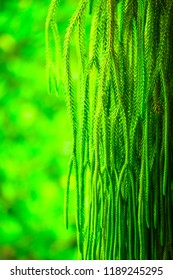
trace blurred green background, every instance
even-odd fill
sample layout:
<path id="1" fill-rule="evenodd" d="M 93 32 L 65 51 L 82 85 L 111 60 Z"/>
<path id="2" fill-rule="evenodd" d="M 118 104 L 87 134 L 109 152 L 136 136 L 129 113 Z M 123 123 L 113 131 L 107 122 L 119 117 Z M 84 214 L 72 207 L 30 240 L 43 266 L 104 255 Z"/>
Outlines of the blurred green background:
<path id="1" fill-rule="evenodd" d="M 72 202 L 70 211 L 70 224 L 68 232 L 64 224 L 64 193 L 70 155 L 71 139 L 70 129 L 65 106 L 64 91 L 58 97 L 54 95 L 48 95 L 45 74 L 45 21 L 50 0 L 0 0 L 0 67 L 1 71 L 0 78 L 0 259 L 77 259 L 75 215 Z M 77 5 L 78 1 L 72 0 L 61 0 L 57 16 L 60 34 L 62 41 L 70 18 Z M 74 190 L 72 189 L 70 195 L 72 201 L 74 202 L 75 198 Z"/>

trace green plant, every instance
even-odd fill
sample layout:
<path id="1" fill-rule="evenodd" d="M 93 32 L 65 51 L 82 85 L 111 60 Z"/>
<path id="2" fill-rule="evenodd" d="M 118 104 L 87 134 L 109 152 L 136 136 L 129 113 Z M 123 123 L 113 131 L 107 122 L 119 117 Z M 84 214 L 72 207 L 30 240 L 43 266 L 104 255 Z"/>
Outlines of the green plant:
<path id="1" fill-rule="evenodd" d="M 68 227 L 68 206 L 70 177 L 74 169 L 76 181 L 76 201 L 78 244 L 81 259 L 167 259 L 172 258 L 172 223 L 171 218 L 173 209 L 171 184 L 173 180 L 171 172 L 173 161 L 173 151 L 172 134 L 173 122 L 171 116 L 171 108 L 173 104 L 173 77 L 172 73 L 173 59 L 172 51 L 173 43 L 172 26 L 173 0 L 160 1 L 143 0 L 98 0 L 92 1 L 82 0 L 70 21 L 66 34 L 64 44 L 64 75 L 67 106 L 71 121 L 73 136 L 72 156 L 70 162 L 66 196 L 66 221 Z M 61 68 L 58 59 L 56 65 L 50 57 L 52 53 L 49 38 L 52 33 L 59 59 L 61 57 L 55 15 L 56 8 L 58 1 L 53 0 L 50 6 L 46 24 L 47 64 L 50 70 L 48 76 L 50 86 L 53 78 L 55 87 L 59 86 L 60 80 L 52 69 Z M 79 69 L 79 91 L 74 91 L 72 78 L 70 52 L 72 36 L 76 31 L 76 45 Z M 89 43 L 89 51 L 85 34 L 85 19 L 89 9 L 92 19 Z"/>

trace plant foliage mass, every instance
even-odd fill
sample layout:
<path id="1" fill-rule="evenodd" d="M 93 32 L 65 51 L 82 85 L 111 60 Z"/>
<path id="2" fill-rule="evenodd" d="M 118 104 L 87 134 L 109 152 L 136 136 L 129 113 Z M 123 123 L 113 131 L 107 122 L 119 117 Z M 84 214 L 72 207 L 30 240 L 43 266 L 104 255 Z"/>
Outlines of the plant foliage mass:
<path id="1" fill-rule="evenodd" d="M 173 156 L 172 152 L 173 148 L 172 135 L 173 124 L 171 116 L 173 101 L 173 77 L 172 73 L 173 59 L 172 51 L 173 47 L 173 0 L 162 1 L 122 0 L 118 1 L 110 0 L 80 1 L 77 9 L 71 19 L 65 37 L 63 51 L 63 63 L 61 48 L 59 41 L 55 15 L 57 5 L 59 1 L 53 0 L 50 5 L 46 26 L 47 67 L 49 87 L 57 88 L 63 81 L 65 85 L 67 108 L 70 116 L 73 138 L 73 143 L 66 194 L 66 222 L 68 227 L 68 208 L 70 177 L 74 170 L 76 181 L 76 204 L 78 243 L 80 258 L 86 259 L 172 259 L 172 191 L 171 186 L 173 179 L 171 173 Z M 78 90 L 74 86 L 74 79 L 72 71 L 71 54 L 73 34 L 75 34 L 75 43 L 78 60 Z M 86 35 L 85 23 L 89 13 L 92 18 L 89 41 Z M 51 47 L 52 39 L 55 45 L 56 55 Z"/>

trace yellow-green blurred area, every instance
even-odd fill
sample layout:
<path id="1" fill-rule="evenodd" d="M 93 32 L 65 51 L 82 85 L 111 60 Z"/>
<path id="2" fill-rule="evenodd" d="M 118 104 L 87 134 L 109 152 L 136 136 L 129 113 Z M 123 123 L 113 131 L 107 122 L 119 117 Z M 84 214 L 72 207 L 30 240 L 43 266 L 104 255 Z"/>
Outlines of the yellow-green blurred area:
<path id="1" fill-rule="evenodd" d="M 71 145 L 71 134 L 65 106 L 64 92 L 60 92 L 59 96 L 48 95 L 45 74 L 45 21 L 50 0 L 0 0 L 0 122 L 0 259 L 77 259 L 75 216 L 75 211 L 72 206 L 75 201 L 75 192 L 72 187 L 70 194 L 71 201 L 69 230 L 65 230 L 64 217 L 64 193 L 66 182 Z M 78 1 L 72 0 L 60 0 L 57 17 L 59 24 L 59 30 L 62 40 L 70 18 L 77 5 Z"/>

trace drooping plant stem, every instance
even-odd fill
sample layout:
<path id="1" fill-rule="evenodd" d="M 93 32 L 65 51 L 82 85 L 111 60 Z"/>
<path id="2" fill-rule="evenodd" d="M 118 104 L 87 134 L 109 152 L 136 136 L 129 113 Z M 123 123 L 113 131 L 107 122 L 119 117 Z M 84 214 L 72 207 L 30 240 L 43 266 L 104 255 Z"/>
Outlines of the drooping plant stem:
<path id="1" fill-rule="evenodd" d="M 73 137 L 73 145 L 70 163 L 66 199 L 67 205 L 69 198 L 70 177 L 73 171 L 76 179 L 76 202 L 78 245 L 81 259 L 173 259 L 172 228 L 173 198 L 172 200 L 173 184 L 173 142 L 172 138 L 173 124 L 172 112 L 173 106 L 173 0 L 156 1 L 148 0 L 95 0 L 91 1 L 82 0 L 70 21 L 65 37 L 63 54 L 64 58 L 64 78 L 67 106 L 71 122 Z M 54 64 L 52 60 L 49 38 L 52 33 L 55 41 L 55 46 L 59 53 L 60 48 L 55 23 L 55 11 L 58 1 L 52 0 L 47 18 L 46 31 L 47 64 L 49 69 L 50 85 L 56 72 L 56 67 L 62 68 L 61 63 Z M 71 67 L 71 41 L 74 30 L 76 33 L 76 46 L 78 58 L 79 70 L 80 95 L 76 96 L 73 85 L 73 77 Z M 89 52 L 85 40 L 85 18 L 89 9 L 92 19 L 89 43 Z M 68 215 L 66 211 L 66 220 L 68 226 Z"/>

